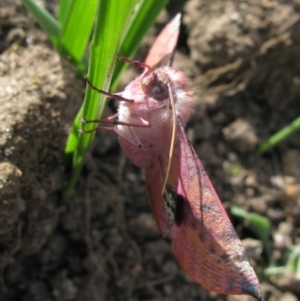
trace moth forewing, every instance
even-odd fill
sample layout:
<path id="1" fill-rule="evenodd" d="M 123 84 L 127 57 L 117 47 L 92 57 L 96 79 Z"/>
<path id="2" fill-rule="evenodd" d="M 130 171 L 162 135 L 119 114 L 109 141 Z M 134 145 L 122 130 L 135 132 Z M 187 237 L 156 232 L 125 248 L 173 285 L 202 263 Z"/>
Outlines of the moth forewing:
<path id="1" fill-rule="evenodd" d="M 233 295 L 247 294 L 261 300 L 261 293 L 259 283 L 254 271 L 250 264 L 240 240 L 237 235 L 214 188 L 207 175 L 201 162 L 192 146 L 189 142 L 185 133 L 180 117 L 178 117 L 177 130 L 180 148 L 180 152 L 179 177 L 177 191 L 177 202 L 172 237 L 174 253 L 178 261 L 182 267 L 192 278 L 196 282 L 200 284 L 205 288 L 219 293 Z"/>

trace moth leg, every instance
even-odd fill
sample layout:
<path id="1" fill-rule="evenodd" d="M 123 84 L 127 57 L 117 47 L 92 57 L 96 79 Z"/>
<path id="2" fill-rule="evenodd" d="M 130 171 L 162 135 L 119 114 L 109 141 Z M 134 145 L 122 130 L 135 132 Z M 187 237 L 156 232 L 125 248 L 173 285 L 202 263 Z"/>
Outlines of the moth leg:
<path id="1" fill-rule="evenodd" d="M 116 118 L 117 118 L 119 114 L 117 113 L 114 114 L 104 119 L 85 120 L 81 115 L 80 118 L 81 123 L 85 124 L 94 123 L 102 123 L 112 125 L 120 125 L 132 127 L 138 127 L 147 128 L 151 127 L 151 124 L 147 121 L 142 118 L 138 117 L 142 124 L 138 123 L 123 122 L 115 119 Z"/>
<path id="2" fill-rule="evenodd" d="M 122 139 L 126 140 L 129 143 L 135 146 L 142 147 L 142 144 L 140 143 L 136 143 L 124 136 L 115 128 L 111 127 L 110 127 L 101 126 L 94 128 L 90 130 L 86 130 L 78 129 L 79 133 L 83 134 L 87 134 L 92 133 L 99 131 L 108 131 L 112 132 L 117 136 Z M 133 131 L 134 138 L 135 137 L 136 139 L 136 137 Z"/>
<path id="3" fill-rule="evenodd" d="M 81 134 L 86 134 L 95 132 L 99 130 L 100 131 L 111 131 L 117 135 L 119 137 L 125 140 L 134 146 L 143 147 L 143 145 L 133 129 L 135 127 L 149 128 L 151 125 L 149 122 L 144 119 L 138 116 L 138 120 L 140 120 L 142 124 L 139 124 L 127 122 L 124 122 L 114 119 L 118 117 L 119 113 L 118 112 L 104 119 L 86 120 L 81 116 L 80 115 L 80 120 L 82 124 L 96 123 L 100 123 L 107 124 L 107 126 L 99 126 L 93 129 L 89 130 L 78 129 Z M 117 125 L 128 126 L 128 128 L 131 134 L 135 141 L 133 141 L 129 139 L 124 136 L 118 131 L 117 127 L 109 127 L 109 125 Z"/>
<path id="4" fill-rule="evenodd" d="M 107 127 L 103 127 L 102 126 L 94 128 L 90 130 L 89 130 L 78 129 L 78 132 L 82 134 L 86 134 L 93 133 L 99 131 L 110 131 L 114 132 L 116 130 L 113 128 Z"/>
<path id="5" fill-rule="evenodd" d="M 119 54 L 117 56 L 120 61 L 127 63 L 134 66 L 135 67 L 139 68 L 143 68 L 147 70 L 151 69 L 150 68 L 150 66 L 146 64 L 139 61 L 134 60 L 130 59 L 124 57 Z"/>
<path id="6" fill-rule="evenodd" d="M 136 127 L 141 127 L 150 128 L 151 126 L 151 124 L 146 120 L 141 117 L 136 115 L 131 115 L 136 119 L 137 119 L 142 123 L 134 123 L 128 122 L 116 121 L 116 124 L 127 126 Z"/>
<path id="7" fill-rule="evenodd" d="M 106 96 L 111 99 L 121 101 L 125 101 L 133 104 L 134 100 L 130 99 L 127 99 L 123 97 L 117 93 L 115 93 L 115 94 L 104 91 L 100 89 L 99 89 L 93 85 L 90 81 L 86 75 L 84 78 L 86 82 L 91 88 L 92 89 L 97 92 Z"/>
<path id="8" fill-rule="evenodd" d="M 102 119 L 89 120 L 85 120 L 82 116 L 78 117 L 80 118 L 80 122 L 84 124 L 93 123 L 100 123 L 104 122 L 105 123 L 109 123 L 107 122 L 113 123 L 113 120 L 118 117 L 118 112 L 106 118 Z"/>
<path id="9" fill-rule="evenodd" d="M 135 142 L 131 141 L 132 144 L 140 147 L 141 149 L 143 146 L 143 145 L 140 140 L 137 136 L 134 130 L 130 127 L 129 126 L 129 130 L 132 135 L 133 136 L 137 143 L 133 143 Z"/>
<path id="10" fill-rule="evenodd" d="M 106 118 L 102 119 L 86 120 L 81 116 L 79 117 L 80 121 L 82 124 L 97 123 L 107 123 L 114 124 L 114 119 L 118 117 L 118 112 Z"/>

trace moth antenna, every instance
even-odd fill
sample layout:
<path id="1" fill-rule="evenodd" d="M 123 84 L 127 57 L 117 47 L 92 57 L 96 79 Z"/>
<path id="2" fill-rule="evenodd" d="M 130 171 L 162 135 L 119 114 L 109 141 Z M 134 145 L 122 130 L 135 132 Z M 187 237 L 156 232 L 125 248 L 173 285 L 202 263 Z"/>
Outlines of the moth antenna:
<path id="1" fill-rule="evenodd" d="M 172 90 L 170 85 L 168 82 L 169 97 L 170 95 L 170 101 L 172 112 L 172 133 L 170 146 L 168 162 L 166 172 L 165 178 L 161 194 L 163 195 L 164 193 L 167 182 L 169 176 L 171 165 L 174 150 L 176 131 L 176 119 L 175 102 L 173 96 Z"/>

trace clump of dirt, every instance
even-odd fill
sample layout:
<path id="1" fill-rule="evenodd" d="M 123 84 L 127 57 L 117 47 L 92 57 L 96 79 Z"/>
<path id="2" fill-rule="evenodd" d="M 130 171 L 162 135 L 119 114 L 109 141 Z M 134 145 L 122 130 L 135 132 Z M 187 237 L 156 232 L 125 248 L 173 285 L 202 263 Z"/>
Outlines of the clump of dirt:
<path id="1" fill-rule="evenodd" d="M 77 79 L 74 71 L 68 62 L 64 62 L 56 53 L 43 43 L 45 36 L 41 31 L 34 28 L 32 20 L 28 17 L 24 8 L 12 2 L 1 5 L 1 18 L 2 38 L 0 66 L 0 99 L 1 139 L 0 168 L 1 172 L 0 207 L 0 223 L 1 274 L 3 275 L 0 295 L 2 300 L 13 299 L 20 300 L 22 295 L 27 295 L 28 285 L 35 285 L 32 277 L 39 260 L 33 259 L 47 243 L 58 225 L 62 206 L 59 202 L 62 189 L 65 181 L 64 159 L 64 145 L 73 119 L 81 103 L 83 94 L 83 84 L 81 80 Z M 67 102 L 71 100 L 73 105 Z M 26 289 L 21 288 L 25 285 Z"/>
<path id="2" fill-rule="evenodd" d="M 88 156 L 75 193 L 70 197 L 62 197 L 62 189 L 65 182 L 64 147 L 70 126 L 83 98 L 84 82 L 76 77 L 74 70 L 51 49 L 45 36 L 19 2 L 3 1 L 0 5 L 1 42 L 0 77 L 1 158 L 0 163 L 0 236 L 1 267 L 0 296 L 1 300 L 152 300 L 247 300 L 251 297 L 227 297 L 208 292 L 197 285 L 181 270 L 173 256 L 170 242 L 161 238 L 152 216 L 142 171 L 131 165 L 121 153 L 116 136 L 100 132 Z M 259 275 L 270 264 L 269 255 L 278 266 L 284 264 L 284 254 L 299 243 L 300 147 L 299 132 L 264 156 L 253 158 L 251 154 L 258 144 L 299 116 L 300 72 L 299 56 L 300 50 L 300 1 L 203 1 L 196 0 L 184 1 L 176 0 L 160 17 L 158 29 L 180 8 L 184 8 L 183 25 L 179 48 L 181 52 L 176 55 L 175 64 L 192 78 L 198 100 L 198 107 L 188 127 L 188 136 L 193 143 L 226 208 L 233 204 L 268 217 L 272 226 L 272 252 L 268 255 L 265 246 L 248 227 L 231 217 L 243 242 L 254 267 Z M 295 277 L 280 276 L 261 279 L 264 300 L 297 300 L 299 293 Z M 151 44 L 153 37 L 146 39 L 146 44 Z"/>

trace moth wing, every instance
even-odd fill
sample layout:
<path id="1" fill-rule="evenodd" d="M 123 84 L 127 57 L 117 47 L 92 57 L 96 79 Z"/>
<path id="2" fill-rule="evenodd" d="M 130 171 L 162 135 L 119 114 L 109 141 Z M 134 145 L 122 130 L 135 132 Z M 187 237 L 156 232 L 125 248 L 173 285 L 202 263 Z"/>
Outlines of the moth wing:
<path id="1" fill-rule="evenodd" d="M 172 212 L 168 214 L 168 209 L 165 202 L 165 197 L 162 193 L 163 186 L 166 175 L 166 172 L 168 160 L 168 152 L 162 154 L 156 158 L 151 166 L 145 170 L 145 175 L 147 187 L 151 203 L 153 214 L 155 218 L 158 228 L 162 233 L 165 237 L 171 228 L 170 218 L 169 214 L 172 214 Z M 178 157 L 179 153 L 178 143 L 176 143 L 174 148 L 174 152 L 171 165 L 170 171 L 167 182 L 166 189 L 168 193 L 172 193 L 176 194 L 176 190 L 178 178 L 179 166 L 179 161 Z"/>
<path id="2" fill-rule="evenodd" d="M 224 294 L 246 294 L 251 295 L 260 300 L 261 296 L 260 286 L 255 273 L 246 255 L 243 247 L 203 167 L 195 151 L 189 142 L 180 119 L 178 117 L 177 130 L 177 137 L 180 142 L 179 167 L 179 175 L 177 191 L 177 199 L 174 224 L 172 229 L 173 233 L 173 247 L 175 256 L 182 267 L 192 278 L 196 282 L 202 285 L 205 289 Z"/>
<path id="3" fill-rule="evenodd" d="M 166 212 L 164 208 L 164 204 L 163 197 L 161 193 L 164 181 L 163 174 L 163 170 L 161 165 L 160 160 L 155 160 L 151 167 L 146 169 L 145 172 L 146 183 L 151 203 L 152 211 L 156 221 L 159 230 L 165 235 L 170 229 L 168 221 L 168 217 Z"/>
<path id="4" fill-rule="evenodd" d="M 158 36 L 150 49 L 146 59 L 144 63 L 151 67 L 151 71 L 161 66 L 166 66 L 171 64 L 172 62 L 179 34 L 180 23 L 181 19 L 181 15 L 179 12 L 163 29 Z"/>

